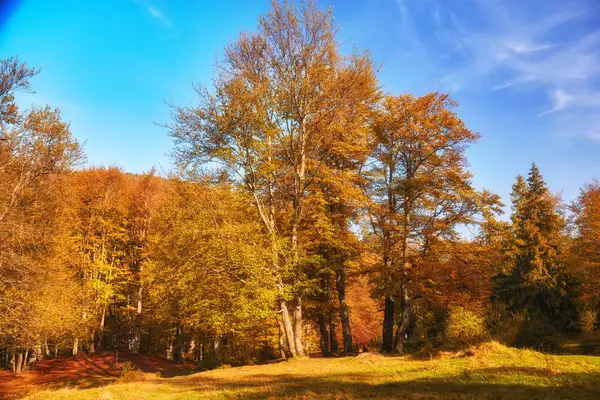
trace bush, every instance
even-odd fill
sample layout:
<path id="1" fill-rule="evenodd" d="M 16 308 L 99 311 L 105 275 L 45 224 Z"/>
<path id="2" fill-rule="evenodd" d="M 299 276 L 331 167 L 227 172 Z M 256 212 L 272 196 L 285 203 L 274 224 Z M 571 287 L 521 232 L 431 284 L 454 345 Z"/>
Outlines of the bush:
<path id="1" fill-rule="evenodd" d="M 522 326 L 519 332 L 515 345 L 518 347 L 525 347 L 534 349 L 543 352 L 557 352 L 560 348 L 561 337 L 560 334 L 551 322 L 541 313 L 531 313 L 526 315 Z"/>
<path id="2" fill-rule="evenodd" d="M 458 345 L 473 344 L 485 340 L 488 336 L 484 318 L 476 313 L 461 307 L 453 307 L 450 311 L 446 324 L 445 335 L 449 343 Z"/>
<path id="3" fill-rule="evenodd" d="M 134 364 L 127 360 L 123 365 L 119 381 L 124 383 L 129 382 L 139 382 L 144 381 L 150 378 L 156 378 L 160 377 L 160 373 L 146 373 L 136 368 Z"/>
<path id="4" fill-rule="evenodd" d="M 595 312 L 587 310 L 582 312 L 580 316 L 579 325 L 583 332 L 588 333 L 594 332 L 596 326 L 597 316 Z"/>
<path id="5" fill-rule="evenodd" d="M 491 336 L 502 343 L 510 345 L 514 345 L 516 343 L 525 321 L 525 313 L 513 313 L 509 311 L 503 303 L 497 302 L 491 305 L 487 312 L 487 323 L 489 327 Z"/>

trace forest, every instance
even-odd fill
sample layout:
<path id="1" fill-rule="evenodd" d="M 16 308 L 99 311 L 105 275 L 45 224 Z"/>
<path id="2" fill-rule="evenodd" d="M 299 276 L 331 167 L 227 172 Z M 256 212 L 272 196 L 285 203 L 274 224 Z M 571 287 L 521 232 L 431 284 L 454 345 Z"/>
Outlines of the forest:
<path id="1" fill-rule="evenodd" d="M 213 82 L 197 82 L 195 104 L 170 104 L 172 121 L 158 121 L 173 140 L 171 171 L 133 174 L 116 167 L 86 165 L 84 147 L 56 107 L 21 107 L 15 99 L 17 92 L 34 92 L 37 69 L 16 56 L 0 61 L 0 366 L 17 374 L 45 359 L 104 351 L 154 355 L 211 369 L 223 364 L 237 366 L 319 354 L 326 357 L 364 352 L 413 353 L 426 349 L 457 348 L 493 340 L 515 347 L 558 353 L 565 338 L 598 332 L 600 305 L 600 182 L 591 180 L 571 203 L 549 189 L 536 164 L 515 178 L 509 205 L 503 205 L 500 196 L 475 186 L 466 155 L 469 148 L 476 152 L 479 133 L 470 130 L 460 116 L 460 106 L 446 93 L 390 93 L 378 81 L 379 60 L 373 60 L 368 50 L 342 51 L 332 12 L 309 2 L 302 7 L 276 2 L 259 20 L 256 31 L 243 31 L 226 46 L 215 64 Z"/>

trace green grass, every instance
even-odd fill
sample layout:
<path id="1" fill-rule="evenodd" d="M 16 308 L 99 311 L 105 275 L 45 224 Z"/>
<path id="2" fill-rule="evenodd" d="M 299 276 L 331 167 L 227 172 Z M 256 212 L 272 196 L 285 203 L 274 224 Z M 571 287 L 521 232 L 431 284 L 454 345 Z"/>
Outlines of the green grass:
<path id="1" fill-rule="evenodd" d="M 412 357 L 386 357 L 375 354 L 366 354 L 356 357 L 294 360 L 275 364 L 222 369 L 167 379 L 148 376 L 144 381 L 112 384 L 101 388 L 81 390 L 71 388 L 33 393 L 26 399 L 114 399 L 148 400 L 153 399 L 226 399 L 239 398 L 260 399 L 264 398 L 323 399 L 357 399 L 370 398 L 393 399 L 579 399 L 600 399 L 600 357 L 572 355 L 546 355 L 532 351 L 513 349 L 491 342 L 462 352 L 438 354 L 434 357 L 426 355 L 419 359 Z"/>

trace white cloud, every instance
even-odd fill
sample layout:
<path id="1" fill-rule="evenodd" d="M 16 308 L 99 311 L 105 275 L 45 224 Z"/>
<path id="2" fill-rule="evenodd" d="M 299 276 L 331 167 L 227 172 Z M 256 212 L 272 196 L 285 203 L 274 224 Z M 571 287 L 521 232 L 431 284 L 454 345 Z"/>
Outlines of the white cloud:
<path id="1" fill-rule="evenodd" d="M 594 23 L 600 15 L 592 5 L 594 1 L 580 0 L 558 4 L 539 3 L 537 9 L 534 2 L 489 0 L 472 2 L 468 11 L 464 12 L 464 3 L 450 0 L 430 0 L 435 2 L 430 12 L 431 21 L 436 30 L 437 46 L 430 55 L 431 62 L 439 62 L 440 73 L 439 80 L 440 86 L 453 91 L 474 89 L 540 92 L 546 99 L 546 104 L 539 104 L 535 112 L 539 117 L 556 119 L 556 127 L 560 125 L 557 119 L 559 114 L 569 114 L 560 117 L 576 125 L 570 130 L 588 138 L 600 138 L 600 119 L 591 116 L 600 113 L 600 25 Z M 457 61 L 449 65 L 439 57 L 439 49 L 449 49 Z"/>
<path id="2" fill-rule="evenodd" d="M 167 18 L 163 11 L 153 4 L 146 0 L 135 0 L 137 4 L 138 4 L 142 7 L 155 19 L 165 26 L 169 28 L 173 28 L 174 27 L 172 23 L 169 18 Z"/>
<path id="3" fill-rule="evenodd" d="M 554 107 L 549 110 L 538 115 L 543 116 L 563 109 L 575 100 L 576 97 L 560 89 L 558 89 L 551 94 L 554 102 Z"/>
<path id="4" fill-rule="evenodd" d="M 150 5 L 146 7 L 151 16 L 158 20 L 166 26 L 172 28 L 173 26 L 170 20 L 164 15 L 162 11 L 161 11 L 157 8 L 153 6 Z"/>
<path id="5" fill-rule="evenodd" d="M 508 49 L 513 51 L 519 54 L 526 54 L 538 52 L 542 50 L 550 49 L 556 45 L 549 44 L 534 44 L 521 41 L 509 41 L 504 44 Z"/>

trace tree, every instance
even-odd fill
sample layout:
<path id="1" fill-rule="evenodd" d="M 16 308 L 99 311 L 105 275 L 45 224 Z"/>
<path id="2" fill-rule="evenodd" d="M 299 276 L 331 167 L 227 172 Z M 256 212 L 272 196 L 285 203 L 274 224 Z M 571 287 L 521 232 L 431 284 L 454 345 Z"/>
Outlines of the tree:
<path id="1" fill-rule="evenodd" d="M 600 310 L 600 269 L 600 182 L 596 180 L 586 185 L 581 189 L 580 194 L 571 206 L 576 231 L 571 251 L 571 270 L 578 278 L 582 282 L 581 303 L 586 305 L 586 311 L 592 313 L 595 326 Z"/>
<path id="2" fill-rule="evenodd" d="M 272 270 L 279 293 L 279 307 L 290 353 L 303 356 L 302 335 L 302 301 L 306 287 L 303 278 L 299 231 L 303 220 L 305 203 L 331 146 L 342 139 L 346 122 L 361 103 L 370 101 L 377 90 L 371 60 L 367 54 L 341 55 L 335 38 L 336 31 L 330 11 L 321 11 L 310 1 L 299 11 L 289 4 L 273 4 L 272 10 L 260 19 L 258 33 L 244 33 L 226 49 L 224 58 L 217 66 L 214 93 L 199 89 L 200 106 L 175 109 L 175 123 L 170 129 L 176 145 L 176 160 L 180 166 L 197 167 L 215 161 L 251 194 L 264 228 L 271 238 Z M 293 326 L 289 315 L 289 305 L 293 306 Z"/>
<path id="3" fill-rule="evenodd" d="M 134 181 L 134 186 L 131 192 L 127 214 L 127 229 L 128 233 L 127 256 L 127 262 L 133 278 L 129 290 L 134 292 L 133 296 L 136 302 L 133 334 L 129 341 L 129 350 L 135 354 L 139 353 L 142 330 L 142 317 L 144 290 L 143 273 L 145 265 L 148 263 L 149 237 L 152 231 L 152 223 L 154 215 L 161 202 L 162 186 L 162 180 L 154 175 L 156 171 L 152 170 L 148 173 L 144 174 Z"/>
<path id="4" fill-rule="evenodd" d="M 207 353 L 199 358 L 220 357 L 220 344 L 229 346 L 244 344 L 232 338 L 250 334 L 254 347 L 258 347 L 262 335 L 256 333 L 272 323 L 270 307 L 274 299 L 273 286 L 270 280 L 268 238 L 263 234 L 247 194 L 235 190 L 225 183 L 212 184 L 201 178 L 182 180 L 172 177 L 167 188 L 166 196 L 155 217 L 155 227 L 149 239 L 150 243 L 148 267 L 144 269 L 144 281 L 148 283 L 149 307 L 154 319 L 174 329 L 166 348 L 173 348 L 173 358 L 182 361 L 185 337 L 190 338 Z"/>
<path id="5" fill-rule="evenodd" d="M 93 168 L 71 173 L 69 186 L 71 203 L 69 207 L 72 230 L 70 240 L 72 258 L 69 263 L 81 278 L 82 289 L 86 292 L 89 302 L 85 317 L 91 321 L 91 350 L 106 348 L 110 341 L 115 339 L 114 335 L 109 336 L 105 330 L 107 318 L 116 316 L 115 307 L 122 301 L 130 274 L 126 258 L 128 237 L 127 224 L 128 201 L 131 188 L 126 176 L 117 168 Z"/>
<path id="6" fill-rule="evenodd" d="M 550 193 L 537 167 L 533 163 L 526 181 L 521 175 L 513 186 L 512 238 L 506 251 L 509 269 L 499 274 L 496 278 L 494 296 L 507 304 L 511 312 L 524 313 L 527 325 L 521 336 L 520 344 L 534 344 L 556 331 L 565 332 L 574 328 L 577 320 L 575 300 L 577 293 L 575 283 L 565 270 L 565 249 L 566 237 L 565 232 L 566 222 L 560 212 L 560 199 Z"/>
<path id="7" fill-rule="evenodd" d="M 76 297 L 47 295 L 56 287 L 64 288 L 63 293 L 71 293 L 70 274 L 61 265 L 60 245 L 64 230 L 61 218 L 63 175 L 79 163 L 83 156 L 79 143 L 72 137 L 68 124 L 62 121 L 59 110 L 48 107 L 35 107 L 21 112 L 14 102 L 14 90 L 29 90 L 29 81 L 37 72 L 14 58 L 0 61 L 0 320 L 0 349 L 6 351 L 14 372 L 18 372 L 27 365 L 34 354 L 36 358 L 41 357 L 41 342 L 50 339 L 58 340 L 63 336 L 73 334 L 78 328 L 72 317 L 77 314 Z M 55 312 L 60 309 L 64 309 L 60 316 Z"/>
<path id="8" fill-rule="evenodd" d="M 413 292 L 411 285 L 423 257 L 433 249 L 435 242 L 441 239 L 453 240 L 459 237 L 456 228 L 461 225 L 474 223 L 476 215 L 497 203 L 497 197 L 487 192 L 479 193 L 472 187 L 464 153 L 467 146 L 476 141 L 478 135 L 468 130 L 452 109 L 457 105 L 446 94 L 431 93 L 421 97 L 403 95 L 385 98 L 374 118 L 372 152 L 363 169 L 365 179 L 362 186 L 366 199 L 366 208 L 376 251 L 381 258 L 381 267 L 378 272 L 378 292 L 385 298 L 382 351 L 401 350 L 404 337 L 412 318 L 411 302 L 421 294 Z M 396 310 L 399 305 L 399 319 L 395 335 L 394 330 Z"/>

